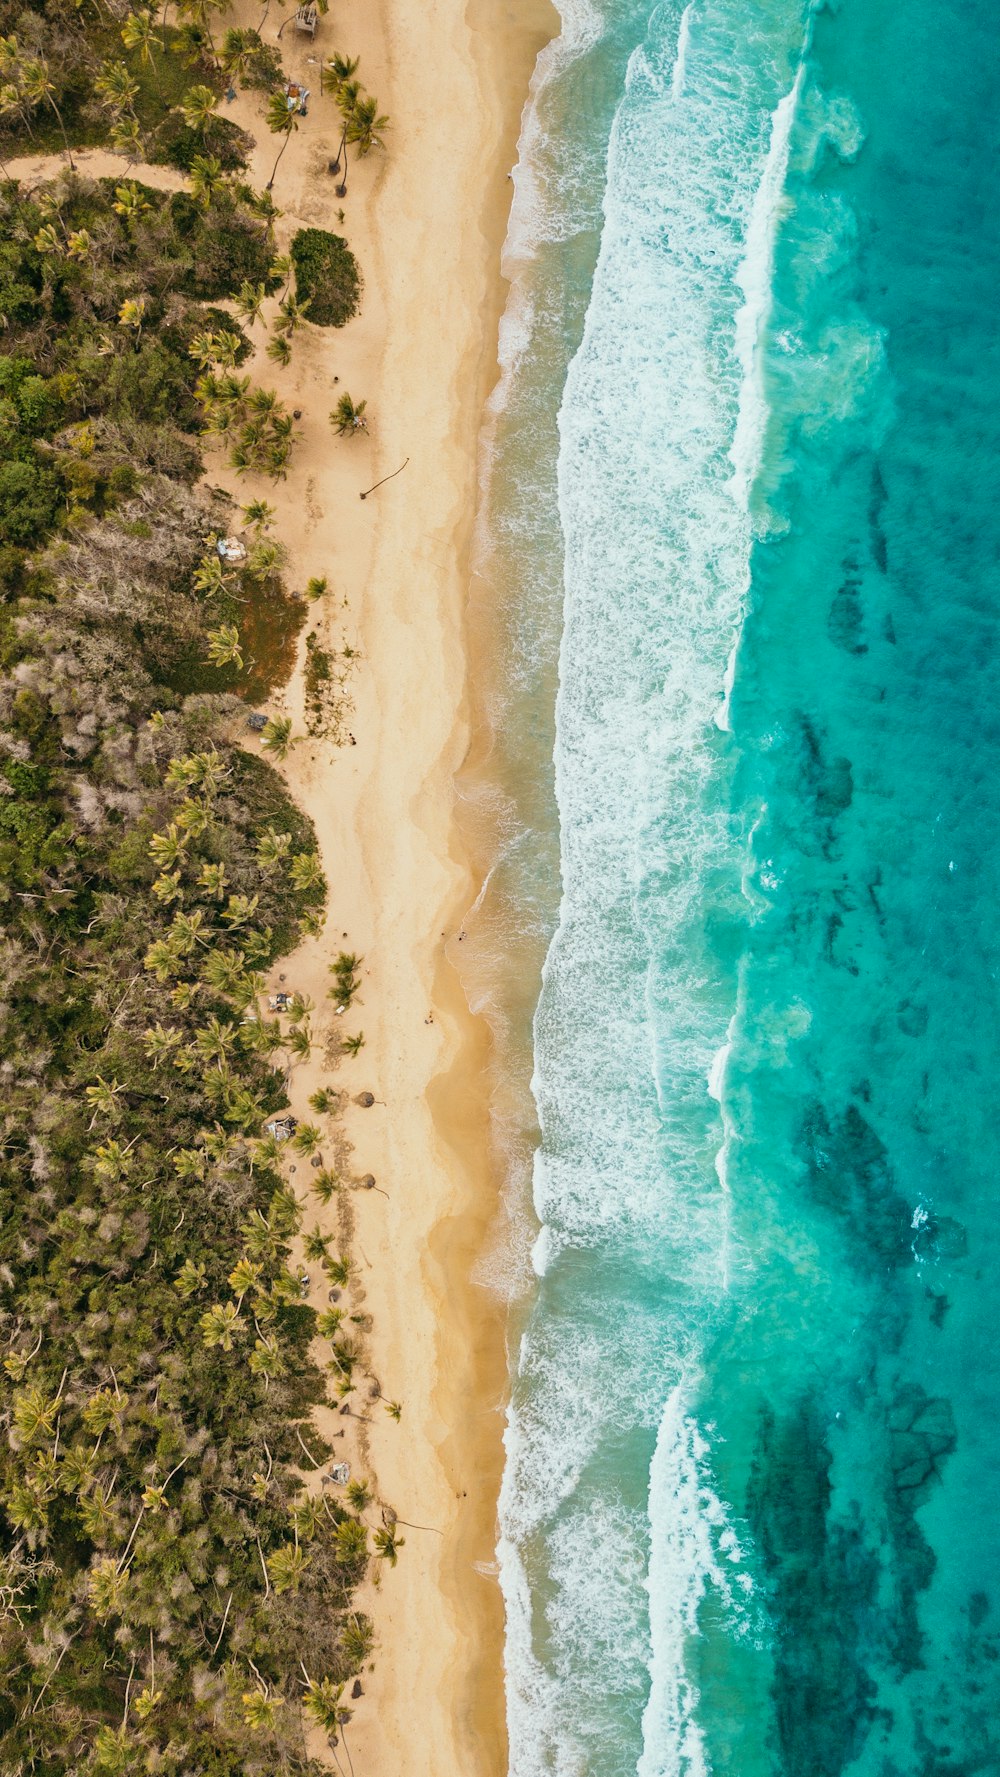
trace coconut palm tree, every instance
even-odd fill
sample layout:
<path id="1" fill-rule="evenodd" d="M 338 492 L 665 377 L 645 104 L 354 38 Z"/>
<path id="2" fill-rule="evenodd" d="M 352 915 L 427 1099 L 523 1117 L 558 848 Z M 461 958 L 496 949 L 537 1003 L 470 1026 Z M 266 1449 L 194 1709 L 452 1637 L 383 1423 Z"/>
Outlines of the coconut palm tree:
<path id="1" fill-rule="evenodd" d="M 357 147 L 359 156 L 364 157 L 375 147 L 385 147 L 380 134 L 391 126 L 388 116 L 379 114 L 377 100 L 370 96 L 358 97 L 346 118 L 346 140 Z"/>
<path id="2" fill-rule="evenodd" d="M 286 717 L 272 718 L 266 723 L 261 736 L 263 746 L 274 753 L 278 759 L 283 761 L 287 756 L 290 747 L 293 743 L 291 718 Z"/>
<path id="3" fill-rule="evenodd" d="M 330 421 L 338 435 L 352 435 L 367 428 L 367 421 L 365 415 L 367 404 L 365 400 L 355 404 L 350 395 L 345 392 L 339 399 L 336 409 L 330 414 Z"/>
<path id="4" fill-rule="evenodd" d="M 368 1533 L 364 1524 L 352 1518 L 346 1518 L 338 1524 L 332 1540 L 335 1559 L 345 1562 L 354 1562 L 366 1558 L 368 1553 L 367 1538 Z"/>
<path id="5" fill-rule="evenodd" d="M 276 1727 L 278 1710 L 284 1706 L 284 1699 L 262 1688 L 242 1693 L 241 1699 L 244 1721 L 254 1732 L 271 1731 Z"/>
<path id="6" fill-rule="evenodd" d="M 339 1095 L 334 1089 L 323 1087 L 310 1095 L 309 1104 L 318 1114 L 334 1114 L 339 1106 Z"/>
<path id="7" fill-rule="evenodd" d="M 345 121 L 350 118 L 362 95 L 363 90 L 359 81 L 349 76 L 339 82 L 337 90 L 337 104 Z"/>
<path id="8" fill-rule="evenodd" d="M 322 64 L 320 77 L 321 91 L 330 92 L 336 97 L 340 92 L 345 82 L 351 80 L 359 65 L 359 58 L 352 59 L 344 56 L 337 51 Z"/>
<path id="9" fill-rule="evenodd" d="M 62 114 L 55 97 L 56 88 L 50 78 L 47 63 L 39 57 L 21 63 L 21 87 L 26 101 L 33 110 L 46 103 L 55 116 L 62 136 L 70 170 L 76 170 Z"/>
<path id="10" fill-rule="evenodd" d="M 134 113 L 134 101 L 139 92 L 139 85 L 123 62 L 117 61 L 104 64 L 94 83 L 95 90 L 99 97 L 103 108 L 110 111 L 116 119 L 127 113 Z"/>
<path id="11" fill-rule="evenodd" d="M 158 66 L 153 51 L 153 45 L 158 51 L 162 46 L 162 40 L 156 35 L 154 14 L 149 10 L 141 10 L 131 14 L 121 29 L 121 36 L 125 47 L 137 50 L 142 67 L 150 67 L 158 92 L 161 90 Z"/>
<path id="12" fill-rule="evenodd" d="M 275 322 L 275 330 L 291 338 L 298 330 L 307 315 L 310 299 L 306 298 L 300 302 L 292 293 L 288 293 L 279 303 L 279 315 Z"/>
<path id="13" fill-rule="evenodd" d="M 231 28 L 226 31 L 222 44 L 221 57 L 222 68 L 231 80 L 245 82 L 263 46 L 259 32 L 252 29 Z"/>
<path id="14" fill-rule="evenodd" d="M 375 1545 L 378 1557 L 387 1561 L 390 1566 L 395 1567 L 397 1563 L 399 1549 L 405 1546 L 405 1539 L 396 1535 L 395 1522 L 374 1532 L 373 1540 Z"/>
<path id="15" fill-rule="evenodd" d="M 204 139 L 208 125 L 214 114 L 217 102 L 216 94 L 210 87 L 200 84 L 194 86 L 187 91 L 176 108 L 182 117 L 187 127 L 195 131 Z"/>
<path id="16" fill-rule="evenodd" d="M 209 862 L 204 865 L 199 873 L 198 880 L 199 885 L 205 888 L 213 897 L 221 902 L 225 897 L 228 878 L 225 864 L 221 862 Z"/>
<path id="17" fill-rule="evenodd" d="M 328 1677 L 318 1681 L 308 1679 L 303 1698 L 303 1707 L 306 1714 L 329 1736 L 334 1736 L 341 1720 L 340 1700 L 344 1688 L 343 1684 L 336 1684 L 332 1678 Z"/>
<path id="18" fill-rule="evenodd" d="M 282 135 L 284 138 L 265 188 L 268 192 L 272 189 L 280 160 L 287 147 L 292 134 L 299 127 L 295 111 L 288 108 L 288 103 L 283 93 L 273 93 L 269 99 L 266 114 L 266 120 L 269 131 L 275 135 Z"/>
<path id="19" fill-rule="evenodd" d="M 259 866 L 264 874 L 270 874 L 279 866 L 288 854 L 292 843 L 291 833 L 279 833 L 269 826 L 257 841 L 256 854 Z"/>
<path id="20" fill-rule="evenodd" d="M 131 232 L 132 227 L 141 215 L 150 209 L 149 201 L 143 196 L 137 184 L 132 180 L 115 187 L 115 200 L 111 208 L 122 217 L 127 229 Z"/>
<path id="21" fill-rule="evenodd" d="M 210 20 L 213 11 L 224 9 L 229 0 L 178 0 L 179 15 L 203 34 L 216 67 L 220 66 L 219 56 L 212 36 Z"/>
<path id="22" fill-rule="evenodd" d="M 168 870 L 185 860 L 188 836 L 179 829 L 176 823 L 171 822 L 164 833 L 157 833 L 150 838 L 149 853 L 154 862 Z"/>
<path id="23" fill-rule="evenodd" d="M 290 876 L 293 887 L 300 892 L 310 891 L 324 886 L 325 880 L 317 853 L 303 853 L 296 855 L 292 862 Z"/>
<path id="24" fill-rule="evenodd" d="M 109 131 L 109 146 L 113 152 L 124 155 L 130 165 L 143 158 L 143 140 L 137 119 L 130 116 L 124 116 L 114 120 Z"/>
<path id="25" fill-rule="evenodd" d="M 291 363 L 292 351 L 290 342 L 286 334 L 276 334 L 268 343 L 266 348 L 267 356 L 280 367 L 285 368 Z"/>
<path id="26" fill-rule="evenodd" d="M 239 1311 L 233 1303 L 215 1303 L 200 1319 L 199 1324 L 201 1328 L 203 1344 L 209 1348 L 217 1346 L 227 1352 L 233 1349 L 234 1335 L 239 1326 Z"/>
<path id="27" fill-rule="evenodd" d="M 264 283 L 251 284 L 248 280 L 244 280 L 241 285 L 236 300 L 237 311 L 247 326 L 251 327 L 261 319 L 266 292 Z"/>
<path id="28" fill-rule="evenodd" d="M 99 1116 L 117 1118 L 121 1113 L 121 1101 L 123 1089 L 115 1078 L 109 1081 L 99 1075 L 94 1083 L 85 1088 L 85 1099 L 94 1111 L 94 1120 Z"/>
<path id="29" fill-rule="evenodd" d="M 203 210 L 208 211 L 217 195 L 226 188 L 228 183 L 221 164 L 217 157 L 210 155 L 194 155 L 192 159 L 190 171 L 192 196 Z"/>
<path id="30" fill-rule="evenodd" d="M 243 517 L 246 523 L 259 531 L 268 530 L 276 515 L 276 509 L 263 499 L 250 500 L 242 509 Z"/>
<path id="31" fill-rule="evenodd" d="M 138 349 L 142 332 L 142 328 L 146 310 L 146 300 L 144 296 L 133 298 L 128 298 L 121 304 L 118 314 L 119 324 L 128 329 L 134 336 L 135 348 Z"/>
<path id="32" fill-rule="evenodd" d="M 365 1044 L 364 1032 L 360 1032 L 353 1036 L 344 1038 L 341 1045 L 343 1052 L 356 1058 Z"/>
<path id="33" fill-rule="evenodd" d="M 340 1182 L 339 1177 L 328 1169 L 318 1170 L 311 1182 L 311 1187 L 321 1203 L 328 1204 L 340 1189 Z"/>

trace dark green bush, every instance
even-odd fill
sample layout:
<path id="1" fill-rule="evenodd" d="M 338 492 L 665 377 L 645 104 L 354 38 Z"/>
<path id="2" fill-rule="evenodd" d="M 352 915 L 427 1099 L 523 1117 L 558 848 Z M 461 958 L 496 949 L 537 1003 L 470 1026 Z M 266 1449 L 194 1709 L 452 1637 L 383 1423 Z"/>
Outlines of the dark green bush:
<path id="1" fill-rule="evenodd" d="M 299 302 L 309 301 L 308 318 L 318 325 L 341 327 L 358 312 L 363 283 L 355 257 L 344 239 L 321 229 L 307 228 L 298 231 L 292 242 L 291 253 L 296 279 L 296 297 Z"/>
<path id="2" fill-rule="evenodd" d="M 59 496 L 58 482 L 53 474 L 31 463 L 14 460 L 0 465 L 0 543 L 27 546 L 46 535 L 54 522 Z"/>
<path id="3" fill-rule="evenodd" d="M 213 116 L 204 132 L 190 128 L 178 113 L 173 113 L 165 119 L 157 131 L 151 158 L 158 163 L 170 165 L 189 173 L 194 157 L 201 155 L 211 155 L 218 159 L 224 171 L 237 171 L 246 167 L 253 144 L 250 136 L 225 117 Z"/>

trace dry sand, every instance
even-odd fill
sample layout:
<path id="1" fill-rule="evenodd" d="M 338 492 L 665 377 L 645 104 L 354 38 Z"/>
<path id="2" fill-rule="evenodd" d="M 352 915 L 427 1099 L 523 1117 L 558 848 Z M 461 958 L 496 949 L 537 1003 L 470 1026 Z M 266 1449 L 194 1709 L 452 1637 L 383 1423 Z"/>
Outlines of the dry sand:
<path id="1" fill-rule="evenodd" d="M 314 89 L 308 118 L 282 158 L 274 188 L 284 240 L 301 221 L 344 231 L 365 270 L 363 314 L 339 334 L 309 329 L 288 370 L 263 377 L 303 412 L 303 438 L 280 496 L 280 532 L 292 551 L 291 584 L 325 573 L 332 591 L 308 616 L 322 641 L 356 648 L 346 725 L 357 745 L 304 741 L 290 754 L 286 775 L 316 824 L 332 895 L 328 928 L 281 971 L 315 1001 L 313 1059 L 293 1073 L 291 1097 L 300 1117 L 316 1084 L 332 1079 L 323 1048 L 341 1027 L 365 1033 L 365 1049 L 336 1068 L 332 1082 L 380 1101 L 367 1111 L 351 1104 L 344 1121 L 355 1176 L 371 1172 L 387 1193 L 351 1193 L 352 1244 L 365 1311 L 371 1314 L 370 1363 L 386 1397 L 403 1403 L 398 1425 L 378 1401 L 357 1403 L 369 1423 L 340 1418 L 338 1448 L 375 1472 L 379 1493 L 407 1523 L 399 1563 L 363 1601 L 376 1623 L 378 1650 L 347 1736 L 357 1777 L 494 1777 L 507 1769 L 502 1688 L 502 1604 L 492 1569 L 506 1367 L 502 1311 L 470 1278 L 496 1203 L 487 1150 L 483 1030 L 470 1017 L 445 949 L 476 891 L 455 830 L 453 777 L 469 746 L 464 614 L 477 490 L 476 453 L 483 402 L 496 374 L 497 325 L 505 294 L 499 271 L 518 127 L 534 57 L 557 23 L 544 0 L 394 0 L 374 5 L 348 0 L 322 23 L 315 48 L 285 30 L 285 65 Z M 339 136 L 333 100 L 318 97 L 318 56 L 335 48 L 361 57 L 360 77 L 392 118 L 387 153 L 351 167 L 343 225 L 327 164 Z M 330 1017 L 327 964 L 342 944 L 364 955 L 360 1001 L 343 1020 Z M 368 401 L 370 436 L 335 439 L 326 418 L 341 390 Z M 301 671 L 283 699 L 299 733 L 304 731 Z M 405 470 L 362 503 L 358 493 L 408 460 Z M 265 138 L 253 169 L 265 179 L 274 145 Z M 233 114 L 253 128 L 251 101 L 239 100 Z"/>
<path id="2" fill-rule="evenodd" d="M 288 25 L 280 41 L 286 70 L 313 90 L 308 116 L 287 146 L 274 183 L 280 249 L 304 223 L 346 234 L 366 277 L 362 314 L 340 332 L 307 327 L 295 339 L 291 366 L 277 370 L 259 350 L 246 368 L 303 415 L 288 480 L 276 491 L 209 458 L 207 476 L 242 502 L 261 494 L 280 509 L 272 534 L 288 546 L 290 586 L 326 575 L 331 591 L 309 609 L 295 677 L 268 707 L 291 714 L 299 740 L 281 769 L 314 821 L 331 894 L 326 929 L 275 972 L 314 1002 L 311 1058 L 293 1068 L 289 1095 L 299 1119 L 324 1122 L 325 1163 L 335 1163 L 338 1139 L 350 1143 L 349 1178 L 374 1173 L 381 1191 L 349 1191 L 305 1221 L 348 1237 L 357 1269 L 350 1306 L 373 1316 L 366 1357 L 386 1399 L 403 1403 L 398 1424 L 367 1388 L 352 1397 L 350 1415 L 324 1414 L 323 1430 L 404 1522 L 399 1564 L 360 1600 L 374 1620 L 378 1645 L 347 1735 L 356 1777 L 498 1777 L 507 1769 L 502 1682 L 502 1605 L 493 1569 L 506 1363 L 502 1308 L 470 1276 L 495 1210 L 485 1103 L 486 1028 L 471 1017 L 445 949 L 477 891 L 454 824 L 454 776 L 470 746 L 465 609 L 477 491 L 477 442 L 484 400 L 496 376 L 497 325 L 506 294 L 499 269 L 520 116 L 536 54 L 559 23 L 546 0 L 344 0 L 321 23 L 315 45 Z M 387 152 L 350 165 L 345 200 L 326 168 L 339 143 L 339 113 L 319 88 L 319 59 L 336 49 L 362 58 L 358 76 L 392 118 Z M 303 641 L 310 630 L 329 649 L 354 649 L 337 738 L 306 736 Z M 259 97 L 248 93 L 223 110 L 257 137 L 251 177 L 264 185 L 280 145 L 263 128 Z M 360 998 L 344 1019 L 333 1016 L 328 965 L 341 947 L 364 954 Z M 337 439 L 327 417 L 340 392 L 368 402 L 370 434 Z M 308 1109 L 308 1096 L 324 1083 L 350 1095 L 344 1116 L 332 1124 Z M 75 156 L 82 174 L 127 176 L 122 160 L 96 149 Z M 52 176 L 59 157 L 19 160 L 21 178 Z M 361 1056 L 335 1060 L 339 1034 L 364 1031 Z M 167 169 L 136 168 L 133 176 L 167 189 L 183 182 Z M 236 4 L 222 23 L 258 24 L 258 5 Z M 362 503 L 358 493 L 408 460 L 404 471 Z M 271 42 L 289 12 L 274 6 L 263 34 Z M 308 1199 L 309 1163 L 296 1159 L 294 1183 Z M 318 1265 L 309 1297 L 318 1309 L 328 1305 Z M 378 1102 L 364 1110 L 352 1098 L 367 1089 Z M 329 1760 L 324 1736 L 314 1736 L 313 1755 Z"/>

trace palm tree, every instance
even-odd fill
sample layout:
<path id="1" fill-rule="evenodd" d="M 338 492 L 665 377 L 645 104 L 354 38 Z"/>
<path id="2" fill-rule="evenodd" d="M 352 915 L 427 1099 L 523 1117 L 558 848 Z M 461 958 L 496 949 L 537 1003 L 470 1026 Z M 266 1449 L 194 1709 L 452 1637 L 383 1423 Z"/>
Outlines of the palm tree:
<path id="1" fill-rule="evenodd" d="M 227 872 L 224 862 L 209 862 L 204 865 L 199 873 L 198 880 L 199 885 L 203 887 L 215 898 L 221 902 L 225 897 L 227 885 Z"/>
<path id="2" fill-rule="evenodd" d="M 228 0 L 179 0 L 179 13 L 189 22 L 203 32 L 216 67 L 220 66 L 219 58 L 211 31 L 210 18 L 213 10 L 223 10 Z"/>
<path id="3" fill-rule="evenodd" d="M 118 316 L 119 324 L 131 331 L 134 335 L 136 350 L 139 345 L 146 308 L 146 300 L 143 295 L 136 298 L 127 298 L 120 306 Z"/>
<path id="4" fill-rule="evenodd" d="M 201 208 L 207 211 L 220 191 L 226 189 L 227 180 L 218 157 L 210 155 L 194 155 L 192 159 L 190 171 L 192 195 Z"/>
<path id="5" fill-rule="evenodd" d="M 371 96 L 357 98 L 346 120 L 346 140 L 357 146 L 358 154 L 364 158 L 373 147 L 385 147 L 378 132 L 390 128 L 389 116 L 379 114 L 377 100 Z"/>
<path id="6" fill-rule="evenodd" d="M 176 108 L 189 128 L 196 131 L 203 140 L 209 123 L 215 111 L 217 100 L 216 95 L 212 89 L 205 85 L 195 85 L 187 91 Z"/>
<path id="7" fill-rule="evenodd" d="M 330 421 L 338 435 L 353 434 L 367 429 L 367 421 L 364 416 L 367 404 L 365 399 L 356 405 L 349 394 L 345 392 L 339 399 L 336 409 L 330 414 Z"/>
<path id="8" fill-rule="evenodd" d="M 167 869 L 173 868 L 184 860 L 189 837 L 180 831 L 176 823 L 171 822 L 164 833 L 157 833 L 150 838 L 149 853 L 154 862 Z"/>
<path id="9" fill-rule="evenodd" d="M 215 1303 L 200 1319 L 203 1343 L 208 1348 L 218 1346 L 227 1352 L 233 1350 L 233 1336 L 239 1324 L 239 1311 L 233 1303 Z"/>
<path id="10" fill-rule="evenodd" d="M 134 101 L 139 91 L 139 86 L 123 62 L 118 61 L 104 64 L 95 80 L 94 85 L 103 107 L 112 112 L 116 119 L 128 112 L 134 112 Z"/>
<path id="11" fill-rule="evenodd" d="M 302 1704 L 307 1715 L 330 1736 L 334 1736 L 341 1721 L 340 1701 L 344 1688 L 343 1684 L 336 1684 L 332 1678 L 327 1677 L 319 1681 L 308 1678 Z"/>
<path id="12" fill-rule="evenodd" d="M 277 1712 L 284 1704 L 284 1699 L 279 1696 L 270 1694 L 264 1687 L 241 1694 L 244 1722 L 256 1732 L 273 1729 L 276 1724 Z"/>
<path id="13" fill-rule="evenodd" d="M 292 337 L 307 317 L 306 312 L 309 306 L 309 298 L 300 301 L 290 292 L 279 302 L 279 317 L 275 322 L 276 331 Z"/>
<path id="14" fill-rule="evenodd" d="M 333 1536 L 333 1551 L 336 1560 L 347 1562 L 354 1562 L 366 1557 L 368 1553 L 367 1540 L 367 1530 L 364 1524 L 350 1518 L 346 1518 L 338 1524 Z"/>
<path id="15" fill-rule="evenodd" d="M 49 76 L 48 66 L 40 57 L 23 63 L 21 71 L 21 86 L 26 101 L 33 108 L 47 103 L 57 119 L 70 169 L 76 170 L 63 117 L 55 98 L 55 87 Z"/>
<path id="16" fill-rule="evenodd" d="M 129 231 L 134 222 L 150 208 L 148 200 L 144 198 L 136 182 L 130 181 L 115 187 L 115 200 L 111 208 L 123 219 Z"/>
<path id="17" fill-rule="evenodd" d="M 309 1104 L 319 1114 L 334 1114 L 339 1107 L 339 1095 L 333 1089 L 323 1087 L 310 1095 Z"/>
<path id="18" fill-rule="evenodd" d="M 245 522 L 257 530 L 267 530 L 276 516 L 276 509 L 263 499 L 250 500 L 242 509 Z"/>
<path id="19" fill-rule="evenodd" d="M 291 361 L 292 353 L 290 341 L 285 334 L 279 334 L 270 340 L 266 348 L 267 355 L 270 359 L 281 367 L 286 367 Z"/>
<path id="20" fill-rule="evenodd" d="M 262 744 L 282 761 L 286 758 L 290 747 L 294 743 L 292 737 L 292 723 L 289 717 L 278 717 L 269 719 L 262 732 Z"/>
<path id="21" fill-rule="evenodd" d="M 389 1415 L 396 1423 L 400 1422 L 402 1414 L 402 1404 L 397 1401 L 388 1401 L 383 1403 Z"/>
<path id="22" fill-rule="evenodd" d="M 339 83 L 337 90 L 337 100 L 338 106 L 345 121 L 350 118 L 361 97 L 363 90 L 359 81 L 351 77 L 347 77 Z"/>
<path id="23" fill-rule="evenodd" d="M 259 866 L 264 874 L 269 874 L 280 865 L 289 852 L 293 836 L 288 832 L 279 833 L 269 826 L 257 841 L 256 854 Z"/>
<path id="24" fill-rule="evenodd" d="M 323 1235 L 318 1227 L 304 1237 L 303 1250 L 305 1259 L 310 1262 L 322 1262 L 327 1256 L 331 1235 Z"/>
<path id="25" fill-rule="evenodd" d="M 269 98 L 266 115 L 267 127 L 273 135 L 284 135 L 284 140 L 277 156 L 265 188 L 268 192 L 272 189 L 278 166 L 292 134 L 298 127 L 297 119 L 294 111 L 289 109 L 287 100 L 282 93 L 275 93 Z"/>
<path id="26" fill-rule="evenodd" d="M 264 283 L 252 284 L 247 280 L 243 280 L 236 298 L 236 306 L 242 320 L 251 327 L 262 318 L 262 311 L 266 292 Z"/>
<path id="27" fill-rule="evenodd" d="M 116 1078 L 109 1081 L 98 1075 L 96 1082 L 85 1087 L 85 1096 L 87 1103 L 94 1109 L 94 1121 L 98 1115 L 112 1118 L 121 1114 L 121 1095 L 123 1090 Z"/>
<path id="28" fill-rule="evenodd" d="M 359 66 L 359 58 L 350 59 L 335 51 L 333 56 L 321 65 L 321 91 L 329 91 L 338 96 L 345 82 L 350 80 Z"/>
<path id="29" fill-rule="evenodd" d="M 157 49 L 162 48 L 162 40 L 155 34 L 155 19 L 151 10 L 143 10 L 131 14 L 121 30 L 121 36 L 125 47 L 138 51 L 141 66 L 150 67 L 158 92 L 161 90 L 158 68 L 153 52 L 154 43 Z"/>
<path id="30" fill-rule="evenodd" d="M 313 1179 L 311 1187 L 322 1204 L 327 1205 L 340 1188 L 340 1181 L 337 1175 L 326 1168 L 318 1170 Z"/>
<path id="31" fill-rule="evenodd" d="M 143 1034 L 143 1041 L 147 1057 L 155 1068 L 172 1053 L 180 1039 L 180 1032 L 174 1028 L 165 1029 L 159 1021 L 155 1026 L 146 1029 Z"/>
<path id="32" fill-rule="evenodd" d="M 364 1033 L 362 1032 L 356 1035 L 344 1038 L 341 1046 L 343 1051 L 353 1057 L 357 1057 L 365 1043 Z"/>
<path id="33" fill-rule="evenodd" d="M 123 154 L 131 164 L 141 159 L 143 154 L 143 144 L 141 132 L 137 120 L 131 116 L 123 116 L 113 122 L 109 131 L 109 146 L 113 152 Z"/>
<path id="34" fill-rule="evenodd" d="M 397 1536 L 394 1522 L 389 1526 L 375 1531 L 373 1538 L 379 1558 L 386 1560 L 390 1566 L 395 1567 L 397 1563 L 399 1549 L 405 1546 L 405 1539 Z"/>
<path id="35" fill-rule="evenodd" d="M 317 853 L 303 853 L 296 855 L 292 862 L 290 873 L 292 885 L 300 893 L 323 887 L 325 880 Z"/>
<path id="36" fill-rule="evenodd" d="M 244 82 L 250 73 L 254 63 L 263 46 L 259 32 L 252 29 L 229 28 L 226 32 L 222 45 L 221 64 L 224 71 L 232 80 Z"/>

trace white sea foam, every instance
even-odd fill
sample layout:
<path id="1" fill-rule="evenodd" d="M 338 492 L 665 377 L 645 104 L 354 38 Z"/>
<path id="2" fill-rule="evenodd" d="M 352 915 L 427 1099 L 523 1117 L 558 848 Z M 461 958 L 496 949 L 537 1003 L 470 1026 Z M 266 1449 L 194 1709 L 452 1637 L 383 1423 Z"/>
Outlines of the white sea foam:
<path id="1" fill-rule="evenodd" d="M 740 1584 L 744 1551 L 711 1484 L 708 1445 L 685 1407 L 685 1389 L 679 1384 L 667 1400 L 650 1469 L 649 1512 L 651 1535 L 647 1585 L 651 1647 L 649 1695 L 643 1717 L 643 1749 L 637 1765 L 637 1777 L 708 1777 L 705 1747 L 696 1716 L 697 1692 L 686 1673 L 685 1644 L 699 1633 L 698 1612 L 709 1589 L 714 1591 L 737 1626 L 746 1613 L 747 1588 Z"/>
<path id="2" fill-rule="evenodd" d="M 772 307 L 774 250 L 784 192 L 791 135 L 805 74 L 804 66 L 800 66 L 792 86 L 772 114 L 769 148 L 763 172 L 755 194 L 747 236 L 746 251 L 736 278 L 745 298 L 735 318 L 736 347 L 743 373 L 736 429 L 730 454 L 733 465 L 733 495 L 748 510 L 751 490 L 760 465 L 768 416 L 760 341 Z"/>
<path id="3" fill-rule="evenodd" d="M 507 1430 L 499 1557 L 506 1612 L 511 1777 L 615 1777 L 630 1766 L 642 1777 L 697 1777 L 705 1768 L 685 1655 L 708 1586 L 739 1616 L 741 1545 L 711 1484 L 711 1454 L 681 1391 L 729 1289 L 726 1064 L 737 985 L 710 972 L 703 932 L 716 911 L 740 908 L 741 853 L 727 816 L 725 743 L 718 740 L 718 708 L 727 709 L 752 542 L 749 485 L 765 424 L 752 399 L 796 88 L 788 92 L 789 45 L 775 22 L 774 56 L 747 27 L 746 0 L 697 0 L 658 7 L 631 64 L 609 151 L 602 242 L 582 344 L 568 376 L 560 417 L 559 508 L 565 543 L 565 602 L 557 717 L 556 784 L 561 826 L 562 903 L 535 1020 L 535 1094 L 543 1140 L 534 1167 L 539 1301 L 521 1345 Z M 535 241 L 569 238 L 577 187 L 546 176 L 518 181 L 507 254 L 527 264 Z M 616 1464 L 654 1450 L 645 1530 L 616 1498 Z M 637 1682 L 648 1688 L 642 1746 L 621 1747 L 619 1733 Z M 521 374 L 528 361 L 515 315 L 504 349 Z M 547 148 L 526 122 L 521 151 L 539 166 Z M 597 1693 L 587 1646 L 595 1634 L 605 1654 Z M 612 1573 L 614 1595 L 602 1602 L 599 1582 Z M 644 1578 L 634 1539 L 649 1543 Z"/>
<path id="4" fill-rule="evenodd" d="M 693 0 L 689 0 L 682 13 L 679 30 L 677 50 L 671 76 L 671 96 L 676 100 L 682 96 L 690 42 L 691 22 L 693 7 Z"/>

